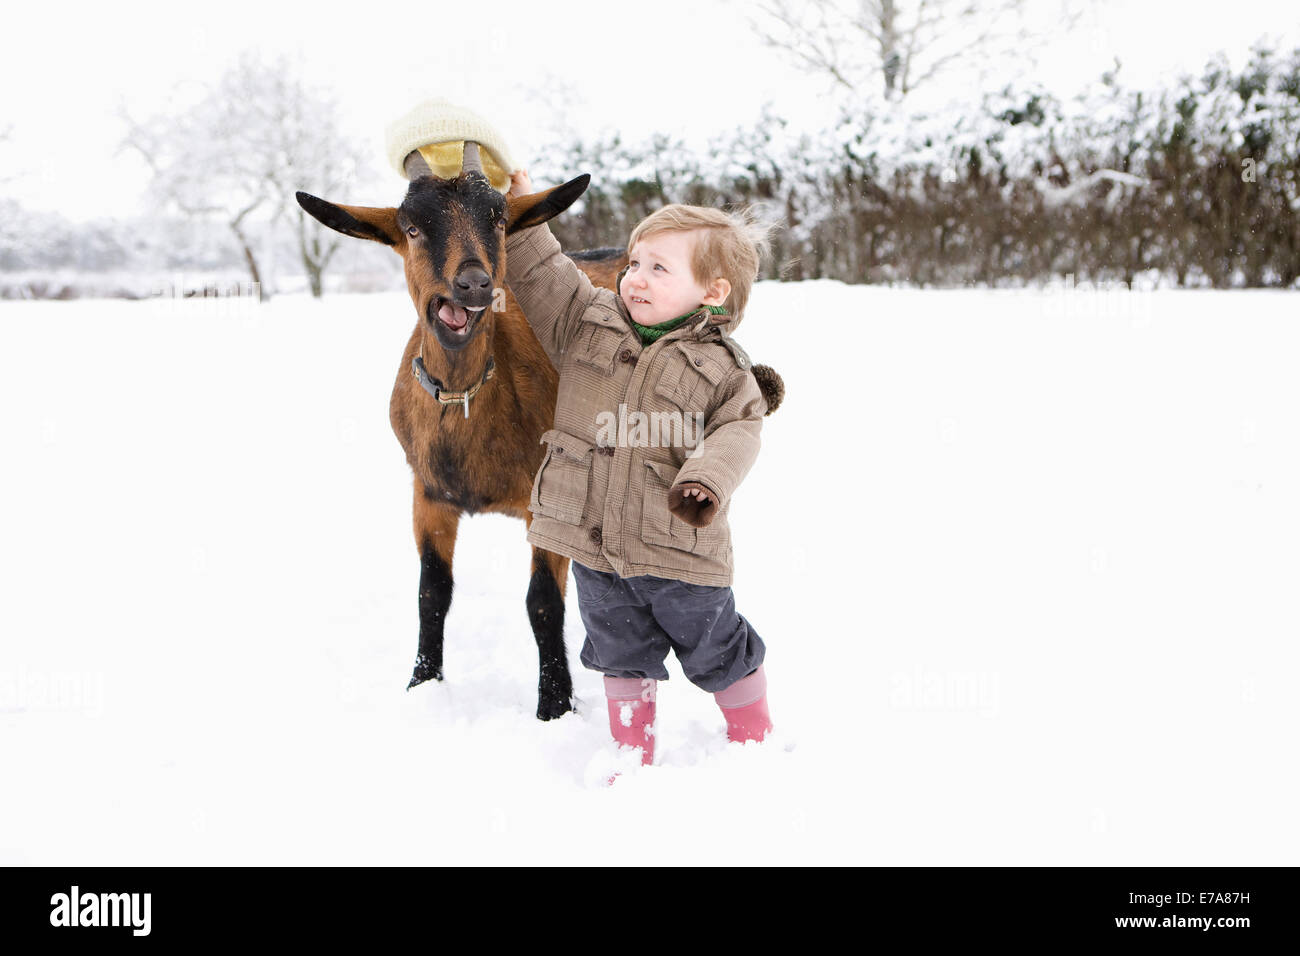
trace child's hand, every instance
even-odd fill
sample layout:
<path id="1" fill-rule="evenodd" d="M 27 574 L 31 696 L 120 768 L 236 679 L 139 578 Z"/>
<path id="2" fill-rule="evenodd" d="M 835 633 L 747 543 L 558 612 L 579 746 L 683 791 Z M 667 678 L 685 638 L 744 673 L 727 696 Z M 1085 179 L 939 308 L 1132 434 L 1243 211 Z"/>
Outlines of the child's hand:
<path id="1" fill-rule="evenodd" d="M 717 502 L 716 495 L 703 485 L 696 482 L 686 482 L 681 485 L 673 487 L 668 494 L 669 510 L 680 519 L 695 527 L 704 527 L 711 523 L 717 512 Z"/>
<path id="2" fill-rule="evenodd" d="M 529 177 L 527 171 L 521 168 L 511 174 L 511 185 L 506 195 L 508 199 L 522 196 L 529 195 L 534 191 Z"/>

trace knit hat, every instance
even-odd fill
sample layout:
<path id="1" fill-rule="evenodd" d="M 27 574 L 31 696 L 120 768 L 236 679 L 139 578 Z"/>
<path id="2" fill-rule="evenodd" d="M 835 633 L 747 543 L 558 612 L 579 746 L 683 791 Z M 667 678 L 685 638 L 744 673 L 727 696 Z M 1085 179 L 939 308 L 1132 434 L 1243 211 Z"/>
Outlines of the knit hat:
<path id="1" fill-rule="evenodd" d="M 516 169 L 501 136 L 491 125 L 469 110 L 439 98 L 425 101 L 388 126 L 386 133 L 387 152 L 391 165 L 404 178 L 412 178 L 406 167 L 407 157 L 416 151 L 436 177 L 453 178 L 460 174 L 464 142 L 471 141 L 479 144 L 483 170 L 493 187 L 504 194 L 510 187 L 510 173 Z"/>

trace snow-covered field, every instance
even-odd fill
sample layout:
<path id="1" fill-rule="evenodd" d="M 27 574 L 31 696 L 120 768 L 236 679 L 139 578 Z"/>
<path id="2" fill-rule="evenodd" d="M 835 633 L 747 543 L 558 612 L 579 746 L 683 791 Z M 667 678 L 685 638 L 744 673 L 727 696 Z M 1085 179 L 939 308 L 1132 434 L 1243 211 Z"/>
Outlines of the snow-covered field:
<path id="1" fill-rule="evenodd" d="M 529 557 L 522 523 L 487 515 L 461 523 L 443 684 L 404 691 L 416 648 L 418 562 L 410 530 L 410 475 L 387 422 L 388 391 L 415 314 L 403 295 L 282 298 L 263 308 L 240 302 L 0 303 L 0 864 L 421 863 L 1296 864 L 1300 847 L 1296 760 L 1300 555 L 1300 297 L 1293 293 L 914 291 L 811 283 L 759 285 L 739 340 L 786 379 L 787 404 L 765 423 L 763 454 L 732 505 L 739 608 L 766 638 L 775 738 L 763 745 L 728 746 L 712 699 L 675 674 L 660 694 L 659 763 L 601 787 L 611 756 L 599 679 L 576 661 L 583 633 L 571 582 L 566 635 L 582 711 L 551 723 L 535 721 L 536 652 L 524 609 Z"/>

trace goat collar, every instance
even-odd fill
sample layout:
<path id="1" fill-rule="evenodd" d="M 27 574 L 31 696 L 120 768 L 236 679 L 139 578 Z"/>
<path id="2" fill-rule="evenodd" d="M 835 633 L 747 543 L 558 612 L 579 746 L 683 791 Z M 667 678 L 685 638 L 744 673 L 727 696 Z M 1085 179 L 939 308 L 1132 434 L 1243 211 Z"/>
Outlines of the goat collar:
<path id="1" fill-rule="evenodd" d="M 460 404 L 464 406 L 464 417 L 468 420 L 470 401 L 488 380 L 494 377 L 494 358 L 489 355 L 482 379 L 468 390 L 459 392 L 450 391 L 437 379 L 430 376 L 424 364 L 421 345 L 421 352 L 412 360 L 412 374 L 418 380 L 421 387 L 443 406 Z"/>

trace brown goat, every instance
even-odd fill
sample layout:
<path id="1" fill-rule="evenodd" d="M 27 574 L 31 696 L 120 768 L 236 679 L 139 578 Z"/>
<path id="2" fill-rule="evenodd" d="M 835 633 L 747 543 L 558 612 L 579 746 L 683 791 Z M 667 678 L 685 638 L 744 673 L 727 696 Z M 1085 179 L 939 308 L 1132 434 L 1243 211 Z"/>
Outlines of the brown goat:
<path id="1" fill-rule="evenodd" d="M 408 689 L 431 678 L 442 680 L 444 626 L 453 591 L 453 552 L 461 514 L 504 513 L 531 523 L 530 490 L 544 452 L 539 438 L 553 423 L 558 375 L 505 285 L 506 235 L 546 221 L 568 208 L 585 190 L 590 178 L 585 175 L 545 192 L 507 200 L 491 187 L 478 164 L 477 144 L 467 144 L 462 174 L 454 179 L 439 179 L 416 166 L 405 198 L 397 208 L 341 206 L 298 192 L 299 205 L 322 223 L 347 235 L 386 243 L 404 259 L 408 288 L 419 319 L 402 356 L 390 404 L 390 421 L 414 474 L 414 534 L 421 561 L 419 600 L 419 649 Z M 526 606 L 540 653 L 537 718 L 552 719 L 572 709 L 572 687 L 563 638 L 568 559 L 534 546 Z M 605 258 L 575 258 L 595 283 L 612 288 L 626 257 L 618 249 Z"/>

